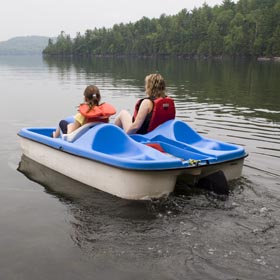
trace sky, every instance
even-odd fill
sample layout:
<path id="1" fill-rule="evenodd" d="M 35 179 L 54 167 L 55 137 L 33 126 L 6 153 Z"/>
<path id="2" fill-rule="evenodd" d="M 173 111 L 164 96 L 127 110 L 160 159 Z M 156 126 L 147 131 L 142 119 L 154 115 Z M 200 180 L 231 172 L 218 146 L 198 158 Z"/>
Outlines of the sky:
<path id="1" fill-rule="evenodd" d="M 196 7 L 199 8 L 205 3 L 212 7 L 217 4 L 222 4 L 223 0 L 194 0 L 190 1 L 186 0 L 7 0 L 1 1 L 0 8 L 0 41 L 5 41 L 11 38 L 19 36 L 24 36 L 37 35 L 51 37 L 56 37 L 63 31 L 75 38 L 78 31 L 82 34 L 88 29 L 101 28 L 103 27 L 108 28 L 113 27 L 114 24 L 135 22 L 144 16 L 150 18 L 159 18 L 161 14 L 174 15 L 185 8 L 189 11 Z"/>

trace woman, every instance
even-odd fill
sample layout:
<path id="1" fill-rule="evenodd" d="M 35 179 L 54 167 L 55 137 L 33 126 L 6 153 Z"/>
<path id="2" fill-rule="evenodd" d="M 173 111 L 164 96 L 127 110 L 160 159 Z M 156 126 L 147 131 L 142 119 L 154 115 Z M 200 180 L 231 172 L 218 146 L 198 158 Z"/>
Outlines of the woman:
<path id="1" fill-rule="evenodd" d="M 84 103 L 80 104 L 79 108 L 79 112 L 74 116 L 74 122 L 69 122 L 66 120 L 61 120 L 58 127 L 54 133 L 53 131 L 53 137 L 55 138 L 59 137 L 61 132 L 65 134 L 71 133 L 83 125 L 90 122 L 109 122 L 109 117 L 117 112 L 111 104 L 105 103 L 99 104 L 101 97 L 99 89 L 95 85 L 90 85 L 85 88 L 84 93 Z"/>
<path id="2" fill-rule="evenodd" d="M 133 118 L 128 111 L 122 110 L 115 120 L 115 124 L 120 127 L 123 128 L 126 133 L 131 134 L 135 133 L 140 134 L 144 134 L 151 131 L 159 125 L 168 120 L 175 118 L 175 107 L 173 99 L 167 97 L 165 92 L 166 86 L 165 82 L 163 78 L 160 74 L 151 74 L 145 77 L 145 90 L 148 97 L 141 99 L 136 103 Z"/>

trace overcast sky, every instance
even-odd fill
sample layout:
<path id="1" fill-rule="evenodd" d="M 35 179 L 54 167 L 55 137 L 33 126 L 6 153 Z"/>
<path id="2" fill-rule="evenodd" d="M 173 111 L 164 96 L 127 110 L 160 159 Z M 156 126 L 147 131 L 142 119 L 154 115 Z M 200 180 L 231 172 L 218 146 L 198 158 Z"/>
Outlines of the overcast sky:
<path id="1" fill-rule="evenodd" d="M 1 2 L 0 11 L 0 41 L 4 41 L 16 36 L 39 35 L 51 37 L 56 37 L 62 31 L 75 37 L 77 32 L 84 34 L 85 30 L 104 27 L 109 28 L 115 24 L 122 23 L 134 22 L 140 19 L 144 16 L 150 18 L 158 18 L 161 14 L 172 15 L 176 14 L 184 8 L 190 11 L 195 7 L 201 7 L 205 1 L 211 7 L 217 4 L 222 4 L 222 0 L 121 0 L 6 0 Z"/>

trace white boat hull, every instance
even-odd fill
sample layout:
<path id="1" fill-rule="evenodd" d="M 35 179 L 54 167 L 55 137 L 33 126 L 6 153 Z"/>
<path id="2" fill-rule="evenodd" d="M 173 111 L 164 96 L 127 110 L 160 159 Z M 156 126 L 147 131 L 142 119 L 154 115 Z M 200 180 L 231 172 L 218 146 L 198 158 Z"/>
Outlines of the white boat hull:
<path id="1" fill-rule="evenodd" d="M 140 171 L 121 169 L 94 161 L 66 153 L 52 148 L 48 146 L 22 137 L 20 141 L 24 155 L 37 162 L 64 175 L 100 190 L 125 199 L 138 200 L 145 200 L 153 198 L 158 198 L 167 196 L 174 190 L 177 178 L 180 172 L 179 170 L 167 171 Z"/>

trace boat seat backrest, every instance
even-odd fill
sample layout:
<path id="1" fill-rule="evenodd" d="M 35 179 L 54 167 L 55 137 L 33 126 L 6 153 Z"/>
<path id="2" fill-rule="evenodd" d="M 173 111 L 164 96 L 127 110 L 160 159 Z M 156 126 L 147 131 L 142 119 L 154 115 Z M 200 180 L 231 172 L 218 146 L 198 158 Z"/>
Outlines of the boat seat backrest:
<path id="1" fill-rule="evenodd" d="M 174 140 L 187 143 L 187 144 L 191 144 L 202 140 L 202 137 L 188 125 L 186 123 L 179 121 L 173 123 L 173 134 Z"/>
<path id="2" fill-rule="evenodd" d="M 77 140 L 79 138 L 86 132 L 91 128 L 98 124 L 100 124 L 100 122 L 90 122 L 92 123 L 88 123 L 80 127 L 74 131 L 68 134 L 62 134 L 61 132 L 61 138 L 66 141 L 69 142 L 73 142 Z"/>
<path id="3" fill-rule="evenodd" d="M 122 129 L 117 126 L 108 124 L 100 127 L 96 132 L 94 137 L 92 146 L 93 150 L 109 154 L 125 154 L 127 155 L 136 154 L 139 152 L 136 146 L 138 144 L 134 142 Z"/>
<path id="4" fill-rule="evenodd" d="M 145 135 L 148 139 L 152 139 L 159 136 L 163 136 L 172 140 L 179 141 L 188 144 L 192 144 L 198 142 L 202 140 L 202 137 L 186 123 L 175 119 L 176 120 L 171 120 L 166 122 L 158 127 L 153 131 Z"/>

